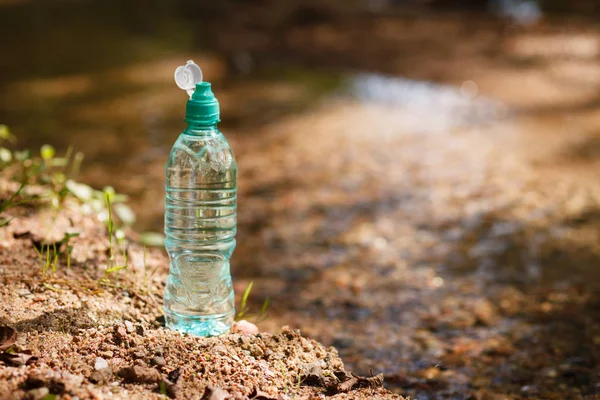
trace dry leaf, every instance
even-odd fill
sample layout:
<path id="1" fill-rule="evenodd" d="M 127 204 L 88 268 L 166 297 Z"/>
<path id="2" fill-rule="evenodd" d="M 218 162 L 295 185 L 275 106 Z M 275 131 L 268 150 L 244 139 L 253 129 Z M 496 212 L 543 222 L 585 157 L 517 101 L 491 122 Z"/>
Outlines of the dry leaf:
<path id="1" fill-rule="evenodd" d="M 348 373 L 344 371 L 340 371 L 335 373 L 336 377 L 341 381 L 337 386 L 333 387 L 333 393 L 341 393 L 360 388 L 375 388 L 383 386 L 383 374 L 381 373 L 375 376 L 369 377 L 364 377 L 358 376 L 352 373 Z"/>
<path id="2" fill-rule="evenodd" d="M 317 363 L 309 363 L 302 366 L 301 383 L 304 385 L 310 386 L 325 387 L 325 377 L 322 372 L 321 366 Z"/>
<path id="3" fill-rule="evenodd" d="M 6 326 L 0 326 L 0 351 L 4 351 L 10 347 L 14 344 L 17 338 L 17 333 L 13 328 Z"/>
<path id="4" fill-rule="evenodd" d="M 337 392 L 340 393 L 347 392 L 353 389 L 356 384 L 358 383 L 358 379 L 356 377 L 352 376 L 347 380 L 337 385 Z"/>
<path id="5" fill-rule="evenodd" d="M 383 383 L 384 377 L 382 373 L 378 374 L 378 375 L 370 377 L 365 377 L 355 376 L 358 380 L 358 387 L 365 388 L 373 388 L 382 387 Z"/>
<path id="6" fill-rule="evenodd" d="M 12 354 L 7 352 L 0 354 L 0 361 L 9 366 L 20 367 L 18 366 L 28 365 L 36 361 L 38 358 L 28 354 L 22 353 L 16 353 Z"/>
<path id="7" fill-rule="evenodd" d="M 274 397 L 263 391 L 257 388 L 254 388 L 253 392 L 248 397 L 252 400 L 279 400 L 279 397 Z"/>
<path id="8" fill-rule="evenodd" d="M 208 386 L 207 386 L 203 395 L 200 400 L 221 400 L 230 399 L 231 395 L 226 391 L 218 387 Z"/>

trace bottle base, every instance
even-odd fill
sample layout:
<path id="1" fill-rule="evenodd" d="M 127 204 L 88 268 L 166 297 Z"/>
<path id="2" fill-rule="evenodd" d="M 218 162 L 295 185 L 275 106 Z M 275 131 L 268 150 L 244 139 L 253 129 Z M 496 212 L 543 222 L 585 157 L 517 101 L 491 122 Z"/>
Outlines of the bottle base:
<path id="1" fill-rule="evenodd" d="M 167 328 L 181 332 L 193 335 L 205 337 L 217 336 L 228 332 L 233 322 L 233 316 L 229 314 L 223 314 L 208 316 L 196 316 L 182 315 L 171 312 L 165 311 L 165 320 Z"/>

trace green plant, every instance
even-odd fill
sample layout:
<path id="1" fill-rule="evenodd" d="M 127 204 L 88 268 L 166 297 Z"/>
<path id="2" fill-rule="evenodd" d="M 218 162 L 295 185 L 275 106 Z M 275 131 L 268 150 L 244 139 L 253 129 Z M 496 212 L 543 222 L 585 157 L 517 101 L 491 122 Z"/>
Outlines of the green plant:
<path id="1" fill-rule="evenodd" d="M 251 281 L 245 290 L 241 300 L 240 306 L 240 310 L 236 316 L 236 320 L 241 320 L 249 310 L 247 306 L 247 301 L 253 286 L 253 281 Z"/>
<path id="2" fill-rule="evenodd" d="M 236 316 L 234 320 L 238 321 L 244 318 L 248 313 L 250 311 L 247 305 L 248 299 L 252 290 L 253 286 L 253 281 L 251 281 L 246 288 L 242 297 L 240 304 L 240 310 Z M 262 305 L 259 313 L 256 317 L 256 321 L 260 322 L 267 318 L 267 311 L 270 305 L 270 298 L 267 297 Z"/>
<path id="3" fill-rule="evenodd" d="M 107 213 L 107 223 L 106 221 L 107 226 L 109 242 L 109 268 L 114 261 L 113 241 L 114 223 L 112 216 L 112 210 L 110 196 L 109 192 L 105 192 L 105 197 Z"/>
<path id="4" fill-rule="evenodd" d="M 80 235 L 79 233 L 76 232 L 72 233 L 66 233 L 62 240 L 56 243 L 41 245 L 40 250 L 34 245 L 34 250 L 38 253 L 39 261 L 42 274 L 45 277 L 50 270 L 53 276 L 58 268 L 58 261 L 60 256 L 65 256 L 67 264 L 67 268 L 70 269 L 71 263 L 71 255 L 73 248 L 70 244 L 71 239 Z"/>
<path id="5" fill-rule="evenodd" d="M 111 196 L 115 192 L 106 191 L 105 196 L 107 215 L 107 219 L 106 223 L 107 227 L 109 243 L 109 258 L 107 268 L 104 275 L 100 280 L 100 283 L 109 286 L 118 286 L 118 283 L 112 283 L 110 278 L 114 275 L 116 276 L 115 281 L 118 281 L 118 272 L 128 267 L 128 257 L 127 250 L 124 246 L 124 236 L 120 240 L 117 236 L 117 244 L 121 246 L 122 248 L 123 263 L 115 266 L 115 253 L 114 249 L 115 235 L 115 224 L 113 218 L 111 200 Z"/>
<path id="6" fill-rule="evenodd" d="M 73 246 L 70 245 L 70 240 L 74 237 L 76 237 L 80 235 L 79 233 L 66 233 L 64 238 L 62 242 L 65 248 L 65 252 L 67 261 L 67 269 L 70 269 L 71 265 L 71 254 L 73 250 Z"/>
<path id="7" fill-rule="evenodd" d="M 22 182 L 19 188 L 12 195 L 8 200 L 4 201 L 0 204 L 0 214 L 17 205 L 24 201 L 19 202 L 14 200 L 23 190 L 27 184 L 26 182 Z M 11 218 L 8 219 L 4 219 L 0 220 L 0 228 L 6 225 L 13 219 Z"/>

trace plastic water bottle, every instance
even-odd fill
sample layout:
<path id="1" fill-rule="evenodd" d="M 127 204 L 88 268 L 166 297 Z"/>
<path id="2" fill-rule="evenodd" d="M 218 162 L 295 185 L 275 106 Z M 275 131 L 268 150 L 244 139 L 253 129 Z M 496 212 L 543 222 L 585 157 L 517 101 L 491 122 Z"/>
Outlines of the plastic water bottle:
<path id="1" fill-rule="evenodd" d="M 216 126 L 220 120 L 219 103 L 212 92 L 210 83 L 203 82 L 200 68 L 191 61 L 175 71 L 175 79 L 179 87 L 187 91 L 191 98 L 187 101 L 185 121 L 188 125 L 175 142 L 166 165 L 166 179 L 165 246 L 170 258 L 170 269 L 164 296 L 164 307 L 166 327 L 183 332 L 203 336 L 215 336 L 228 331 L 234 319 L 234 296 L 230 272 L 230 259 L 236 244 L 236 209 L 237 165 L 228 142 Z"/>

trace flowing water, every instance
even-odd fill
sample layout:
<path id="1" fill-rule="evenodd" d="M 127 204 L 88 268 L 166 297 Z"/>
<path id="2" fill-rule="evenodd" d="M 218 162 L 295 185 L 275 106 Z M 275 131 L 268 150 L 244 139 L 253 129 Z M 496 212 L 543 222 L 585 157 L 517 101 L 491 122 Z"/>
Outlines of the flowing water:
<path id="1" fill-rule="evenodd" d="M 434 12 L 392 1 L 364 2 L 365 8 L 336 5 L 335 0 L 294 7 L 287 1 L 269 2 L 269 7 L 252 2 L 102 2 L 16 2 L 0 6 L 0 122 L 10 125 L 22 145 L 34 148 L 49 142 L 64 150 L 70 145 L 86 154 L 80 179 L 98 187 L 109 185 L 129 195 L 138 217 L 136 229 L 160 231 L 163 227 L 164 166 L 173 141 L 182 130 L 185 99 L 172 80 L 172 70 L 186 60 L 195 59 L 213 85 L 222 107 L 222 127 L 239 164 L 237 248 L 230 263 L 238 296 L 252 279 L 255 285 L 248 305 L 257 311 L 267 295 L 273 304 L 262 329 L 277 330 L 285 323 L 338 348 L 345 362 L 359 373 L 384 372 L 387 387 L 418 399 L 581 398 L 599 393 L 600 247 L 600 95 L 600 29 L 590 16 L 599 10 L 592 2 L 527 1 L 465 2 L 486 5 L 477 13 L 454 7 Z M 571 8 L 575 12 L 552 15 L 547 11 Z"/>

